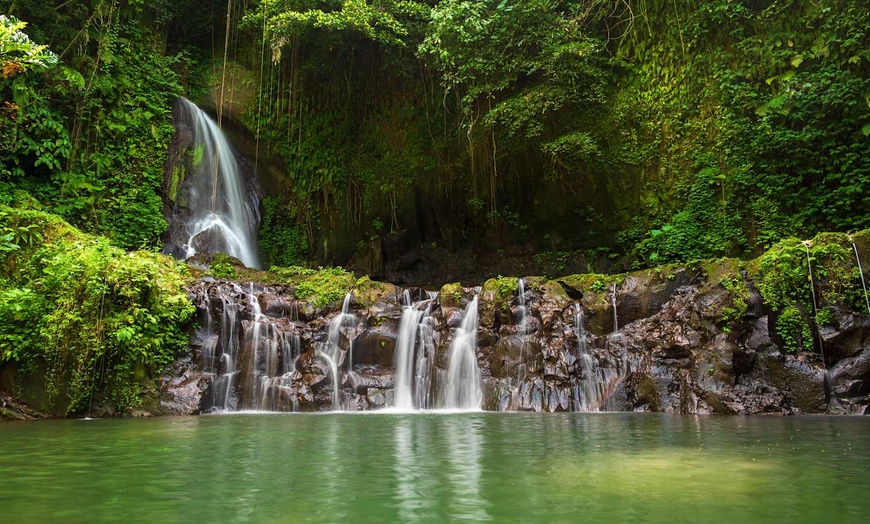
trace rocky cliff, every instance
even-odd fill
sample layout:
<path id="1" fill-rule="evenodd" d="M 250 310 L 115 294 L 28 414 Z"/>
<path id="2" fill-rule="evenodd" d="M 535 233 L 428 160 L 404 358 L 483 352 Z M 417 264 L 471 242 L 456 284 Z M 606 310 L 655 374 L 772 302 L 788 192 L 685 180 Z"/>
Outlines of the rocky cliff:
<path id="1" fill-rule="evenodd" d="M 163 376 L 158 413 L 192 414 L 213 409 L 258 409 L 284 411 L 369 410 L 394 406 L 398 381 L 395 364 L 402 336 L 403 310 L 417 308 L 415 334 L 411 334 L 412 392 L 416 407 L 438 408 L 443 405 L 451 345 L 470 300 L 478 295 L 477 363 L 483 386 L 483 410 L 556 412 L 601 410 L 736 414 L 863 413 L 870 402 L 870 316 L 856 307 L 848 307 L 850 289 L 840 289 L 836 270 L 854 263 L 817 240 L 810 265 L 819 273 L 810 281 L 816 302 L 806 306 L 775 303 L 775 284 L 788 296 L 793 292 L 783 274 L 789 252 L 798 253 L 804 244 L 783 247 L 775 274 L 765 259 L 748 263 L 726 260 L 617 275 L 576 275 L 552 280 L 540 277 L 490 279 L 477 288 L 448 283 L 437 294 L 344 276 L 329 302 L 311 293 L 310 284 L 260 274 L 260 282 L 202 278 L 189 290 L 201 314 L 189 353 Z M 855 283 L 857 271 L 843 271 L 844 281 Z M 341 312 L 339 298 L 347 291 L 351 292 Z M 795 256 L 792 269 L 800 269 L 801 259 Z"/>

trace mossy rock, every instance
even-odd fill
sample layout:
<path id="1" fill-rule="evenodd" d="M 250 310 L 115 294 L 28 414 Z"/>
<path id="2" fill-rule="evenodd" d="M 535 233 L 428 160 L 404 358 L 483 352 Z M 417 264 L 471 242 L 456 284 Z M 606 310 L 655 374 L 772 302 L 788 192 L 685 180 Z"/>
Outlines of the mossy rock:
<path id="1" fill-rule="evenodd" d="M 552 301 L 560 308 L 563 308 L 569 305 L 572 301 L 564 287 L 557 280 L 545 280 L 538 285 L 538 287 L 544 295 L 544 299 Z"/>
<path id="2" fill-rule="evenodd" d="M 360 307 L 369 308 L 379 303 L 396 302 L 397 289 L 395 285 L 371 280 L 367 275 L 357 280 L 354 286 L 354 300 Z"/>
<path id="3" fill-rule="evenodd" d="M 465 291 L 460 282 L 455 282 L 453 283 L 449 283 L 442 286 L 439 292 L 439 302 L 442 307 L 462 307 L 461 302 Z"/>
<path id="4" fill-rule="evenodd" d="M 271 267 L 268 273 L 275 283 L 288 284 L 294 287 L 294 295 L 297 300 L 309 302 L 317 309 L 328 307 L 332 309 L 337 309 L 349 291 L 353 289 L 357 281 L 353 274 L 339 267 L 313 269 L 296 266 L 289 267 Z"/>
<path id="5" fill-rule="evenodd" d="M 599 304 L 599 305 L 608 303 L 612 291 L 612 287 L 614 283 L 618 286 L 622 284 L 626 276 L 625 274 L 619 274 L 609 275 L 592 273 L 592 274 L 571 275 L 557 279 L 559 281 L 583 294 L 583 302 L 588 305 Z"/>

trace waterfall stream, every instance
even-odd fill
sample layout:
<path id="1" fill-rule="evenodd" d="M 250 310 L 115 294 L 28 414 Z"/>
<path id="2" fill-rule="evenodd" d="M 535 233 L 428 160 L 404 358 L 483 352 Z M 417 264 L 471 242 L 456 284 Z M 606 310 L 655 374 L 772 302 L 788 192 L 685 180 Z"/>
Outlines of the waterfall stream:
<path id="1" fill-rule="evenodd" d="M 470 410 L 480 409 L 482 400 L 482 389 L 480 373 L 477 361 L 478 302 L 478 296 L 475 296 L 465 309 L 460 327 L 456 329 L 449 351 L 449 363 L 444 405 L 445 409 Z"/>
<path id="2" fill-rule="evenodd" d="M 181 99 L 180 103 L 190 116 L 194 137 L 192 172 L 188 173 L 190 216 L 185 221 L 184 228 L 188 236 L 185 247 L 187 258 L 199 253 L 225 253 L 239 259 L 247 266 L 257 268 L 260 264 L 256 242 L 259 217 L 257 203 L 246 199 L 241 169 L 228 140 L 216 122 L 189 100 Z"/>
<path id="3" fill-rule="evenodd" d="M 856 244 L 852 241 L 853 252 L 854 250 L 857 266 L 859 271 L 861 283 L 866 306 L 869 314 L 870 314 L 870 298 L 868 298 L 868 294 L 867 287 L 862 266 L 861 261 Z"/>
<path id="4" fill-rule="evenodd" d="M 426 409 L 431 407 L 431 393 L 435 351 L 432 308 L 436 294 L 431 294 L 428 298 L 412 304 L 409 294 L 406 290 L 404 300 L 405 304 L 400 322 L 394 358 L 395 378 L 395 393 L 393 407 L 400 410 Z"/>

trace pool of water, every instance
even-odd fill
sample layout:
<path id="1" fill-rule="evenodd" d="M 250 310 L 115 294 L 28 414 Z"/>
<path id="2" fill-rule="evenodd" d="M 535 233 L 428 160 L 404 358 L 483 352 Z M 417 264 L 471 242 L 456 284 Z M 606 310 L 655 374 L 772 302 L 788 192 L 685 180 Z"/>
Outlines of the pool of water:
<path id="1" fill-rule="evenodd" d="M 0 424 L 0 519 L 4 522 L 311 522 L 362 523 L 480 521 L 507 522 L 866 522 L 870 511 L 870 418 L 820 417 L 770 418 L 671 416 L 647 414 L 432 414 L 244 414 L 134 420 L 48 421 Z"/>

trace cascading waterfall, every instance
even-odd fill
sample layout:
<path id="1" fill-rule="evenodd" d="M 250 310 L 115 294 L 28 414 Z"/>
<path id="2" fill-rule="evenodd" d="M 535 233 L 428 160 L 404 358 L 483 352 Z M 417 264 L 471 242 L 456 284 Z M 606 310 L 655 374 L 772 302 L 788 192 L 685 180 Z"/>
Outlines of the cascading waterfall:
<path id="1" fill-rule="evenodd" d="M 618 317 L 617 310 L 617 287 L 615 281 L 612 285 L 612 305 L 613 313 L 614 329 L 614 333 L 618 333 L 619 329 Z"/>
<path id="2" fill-rule="evenodd" d="M 577 340 L 578 358 L 581 368 L 579 380 L 574 391 L 574 403 L 573 410 L 582 412 L 597 411 L 606 406 L 623 377 L 621 370 L 608 367 L 600 366 L 588 346 L 585 327 L 585 317 L 580 304 L 575 304 L 574 330 Z M 622 354 L 622 347 L 618 350 Z"/>
<path id="3" fill-rule="evenodd" d="M 855 256 L 859 272 L 866 305 L 869 315 L 870 313 L 870 298 L 868 298 L 868 293 L 863 270 L 858 250 L 856 244 L 853 242 L 851 242 Z"/>
<path id="4" fill-rule="evenodd" d="M 466 307 L 460 327 L 456 329 L 453 340 L 450 346 L 448 371 L 444 407 L 448 409 L 471 410 L 480 409 L 482 400 L 482 384 L 477 359 L 478 299 L 476 295 Z"/>
<path id="5" fill-rule="evenodd" d="M 332 398 L 333 410 L 341 410 L 339 365 L 341 361 L 342 352 L 340 344 L 343 333 L 348 340 L 348 348 L 349 362 L 352 358 L 353 342 L 355 337 L 356 317 L 348 311 L 353 297 L 352 290 L 345 295 L 341 312 L 330 321 L 328 327 L 328 336 L 326 344 L 321 344 L 317 351 L 317 356 L 323 358 L 329 366 L 332 383 Z"/>
<path id="6" fill-rule="evenodd" d="M 601 384 L 598 380 L 598 371 L 595 359 L 588 349 L 583 313 L 580 304 L 576 304 L 575 308 L 574 327 L 578 345 L 578 359 L 581 365 L 581 374 L 579 386 L 579 391 L 575 391 L 576 410 L 581 411 L 592 411 L 597 409 L 599 405 Z"/>
<path id="7" fill-rule="evenodd" d="M 214 325 L 209 306 L 209 298 L 207 294 L 199 297 L 200 306 L 204 309 L 205 319 L 199 334 L 203 341 L 202 362 L 203 371 L 212 377 L 212 409 L 227 410 L 236 408 L 233 397 L 234 383 L 237 375 L 236 360 L 239 348 L 238 326 L 239 328 L 238 316 L 240 305 L 229 295 L 219 288 L 219 298 L 221 302 L 221 318 L 216 330 Z M 233 285 L 234 291 L 240 290 L 237 285 Z"/>
<path id="8" fill-rule="evenodd" d="M 256 240 L 259 218 L 257 203 L 246 201 L 241 169 L 230 145 L 217 123 L 198 107 L 187 99 L 181 99 L 181 103 L 189 113 L 193 124 L 195 144 L 193 154 L 193 172 L 189 174 L 191 216 L 185 224 L 188 239 L 186 245 L 186 258 L 191 257 L 199 252 L 216 253 L 225 253 L 237 258 L 250 267 L 260 267 Z"/>
<path id="9" fill-rule="evenodd" d="M 433 395 L 434 389 L 435 363 L 437 347 L 436 338 L 437 321 L 433 315 L 436 305 L 437 292 L 429 292 L 426 307 L 418 326 L 417 353 L 415 376 L 415 388 L 416 406 L 421 409 L 429 409 L 434 407 Z"/>
<path id="10" fill-rule="evenodd" d="M 282 391 L 292 400 L 295 411 L 295 401 L 290 393 L 290 378 L 295 362 L 301 351 L 301 341 L 297 335 L 278 329 L 275 324 L 276 320 L 262 314 L 257 295 L 253 289 L 245 293 L 238 284 L 218 286 L 214 288 L 221 305 L 220 319 L 216 326 L 210 306 L 208 294 L 204 293 L 198 297 L 198 305 L 204 313 L 204 319 L 198 333 L 202 346 L 202 366 L 204 371 L 212 377 L 212 392 L 210 405 L 204 406 L 205 409 L 228 411 L 240 409 L 247 410 L 270 410 L 287 409 L 287 405 L 279 402 Z"/>
<path id="11" fill-rule="evenodd" d="M 395 368 L 395 392 L 394 407 L 403 410 L 415 409 L 413 390 L 414 356 L 418 327 L 424 312 L 411 305 L 404 307 L 399 330 L 395 352 L 394 362 Z"/>
<path id="12" fill-rule="evenodd" d="M 517 333 L 521 335 L 527 334 L 528 330 L 528 309 L 526 303 L 526 296 L 524 279 L 520 278 L 518 281 L 518 297 L 517 316 L 518 318 Z"/>
<path id="13" fill-rule="evenodd" d="M 394 408 L 401 410 L 426 409 L 430 407 L 431 378 L 435 355 L 434 326 L 431 316 L 433 303 L 437 294 L 431 293 L 427 299 L 412 304 L 410 294 L 406 289 L 403 295 L 404 304 L 394 356 L 395 384 Z"/>
<path id="14" fill-rule="evenodd" d="M 629 354 L 624 336 L 619 332 L 619 326 L 617 302 L 618 298 L 616 282 L 611 285 L 611 298 L 613 317 L 613 332 L 607 336 L 604 351 L 606 358 L 599 363 L 587 346 L 584 323 L 584 318 L 580 304 L 575 305 L 575 330 L 578 340 L 578 359 L 581 364 L 581 373 L 577 384 L 574 389 L 574 410 L 581 411 L 615 410 L 614 395 L 630 371 Z"/>
<path id="15" fill-rule="evenodd" d="M 250 310 L 251 320 L 244 324 L 248 365 L 244 366 L 244 372 L 240 385 L 242 391 L 243 409 L 266 410 L 275 410 L 279 391 L 287 388 L 295 359 L 299 354 L 300 340 L 294 335 L 289 340 L 274 324 L 270 318 L 262 314 L 258 298 L 254 292 L 252 283 L 250 294 L 246 295 Z M 283 362 L 283 373 L 279 371 L 279 360 Z"/>
<path id="16" fill-rule="evenodd" d="M 518 278 L 517 326 L 516 333 L 521 337 L 520 348 L 520 356 L 518 366 L 517 387 L 519 387 L 526 375 L 525 350 L 527 340 L 525 336 L 528 332 L 528 308 L 526 304 L 525 289 L 525 283 L 523 278 Z"/>

